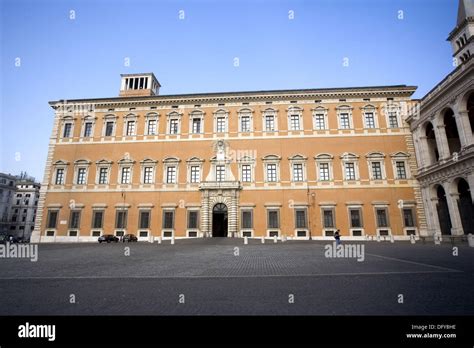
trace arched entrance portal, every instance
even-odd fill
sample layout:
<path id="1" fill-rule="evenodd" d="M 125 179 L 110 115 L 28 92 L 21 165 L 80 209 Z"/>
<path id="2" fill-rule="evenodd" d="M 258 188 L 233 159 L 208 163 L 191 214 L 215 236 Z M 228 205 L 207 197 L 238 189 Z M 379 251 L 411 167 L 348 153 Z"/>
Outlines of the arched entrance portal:
<path id="1" fill-rule="evenodd" d="M 474 234 L 474 207 L 472 201 L 471 193 L 469 187 L 469 185 L 466 180 L 460 179 L 458 183 L 458 188 L 459 198 L 458 205 L 461 219 L 464 232 L 465 235 L 470 233 Z"/>
<path id="2" fill-rule="evenodd" d="M 213 207 L 212 222 L 212 237 L 228 237 L 228 210 L 226 205 L 222 203 L 218 203 Z"/>
<path id="3" fill-rule="evenodd" d="M 439 219 L 439 223 L 442 235 L 451 235 L 451 229 L 452 225 L 450 217 L 449 212 L 445 190 L 444 190 L 443 186 L 439 185 L 436 191 L 438 200 L 437 209 Z"/>

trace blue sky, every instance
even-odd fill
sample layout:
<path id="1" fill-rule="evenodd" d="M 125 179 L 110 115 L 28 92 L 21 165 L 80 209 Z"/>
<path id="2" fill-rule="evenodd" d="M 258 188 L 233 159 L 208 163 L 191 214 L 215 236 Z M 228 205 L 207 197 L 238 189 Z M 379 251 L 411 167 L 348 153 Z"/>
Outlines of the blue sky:
<path id="1" fill-rule="evenodd" d="M 0 171 L 15 174 L 25 171 L 42 181 L 53 117 L 48 101 L 62 99 L 109 97 L 118 95 L 121 73 L 154 72 L 162 85 L 161 94 L 277 89 L 338 87 L 403 84 L 420 86 L 414 97 L 420 98 L 453 69 L 450 45 L 446 39 L 456 22 L 458 0 L 311 0 L 301 1 L 241 0 L 229 1 L 89 0 L 78 1 L 60 0 L 0 0 L 1 4 L 1 64 Z M 349 58 L 349 66 L 343 67 L 343 58 Z M 130 67 L 124 65 L 126 57 L 130 59 Z M 179 19 L 180 11 L 184 11 L 184 19 Z M 289 19 L 290 11 L 294 12 L 294 19 Z M 403 11 L 403 19 L 399 19 L 399 11 Z M 70 19 L 72 9 L 76 19 Z M 234 66 L 236 56 L 240 65 Z"/>

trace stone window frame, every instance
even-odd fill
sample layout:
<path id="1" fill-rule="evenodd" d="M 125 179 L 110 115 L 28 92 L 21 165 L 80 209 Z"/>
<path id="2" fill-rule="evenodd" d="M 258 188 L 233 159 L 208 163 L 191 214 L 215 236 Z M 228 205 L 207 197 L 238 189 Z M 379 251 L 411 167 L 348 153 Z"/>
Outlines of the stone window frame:
<path id="1" fill-rule="evenodd" d="M 123 117 L 123 129 L 122 136 L 125 137 L 136 137 L 137 135 L 138 121 L 138 115 L 134 113 L 130 113 Z M 129 122 L 133 122 L 134 124 L 133 130 L 133 134 L 127 134 L 128 130 L 128 126 Z"/>
<path id="2" fill-rule="evenodd" d="M 278 109 L 271 108 L 267 108 L 262 111 L 262 132 L 267 133 L 277 132 L 279 131 L 278 122 Z M 266 116 L 273 116 L 274 120 L 274 129 L 272 130 L 267 130 L 266 127 Z"/>
<path id="3" fill-rule="evenodd" d="M 352 130 L 354 129 L 353 116 L 353 108 L 351 105 L 343 104 L 345 105 L 340 105 L 336 107 L 336 111 L 338 124 L 338 130 Z M 349 128 L 342 128 L 341 125 L 341 115 L 347 113 L 348 115 L 349 124 Z"/>
<path id="4" fill-rule="evenodd" d="M 242 108 L 237 111 L 238 115 L 238 125 L 239 133 L 252 133 L 254 130 L 254 125 L 253 118 L 254 110 L 253 110 L 249 108 Z M 249 117 L 249 129 L 245 131 L 242 128 L 242 118 L 244 117 Z"/>
<path id="5" fill-rule="evenodd" d="M 409 164 L 410 154 L 409 154 L 405 152 L 399 151 L 394 153 L 390 154 L 392 165 L 393 172 L 395 181 L 396 180 L 410 180 L 412 177 L 412 175 Z M 404 162 L 405 164 L 405 168 L 406 178 L 399 178 L 397 177 L 398 173 L 397 171 L 396 162 Z"/>
<path id="6" fill-rule="evenodd" d="M 368 167 L 369 179 L 371 180 L 375 180 L 379 181 L 383 180 L 387 180 L 387 176 L 385 164 L 385 157 L 386 157 L 384 153 L 376 151 L 374 151 L 367 154 L 365 155 Z M 378 179 L 374 178 L 372 163 L 376 163 L 377 162 L 381 164 L 381 172 L 382 178 Z"/>
<path id="7" fill-rule="evenodd" d="M 317 131 L 328 130 L 329 130 L 328 111 L 330 110 L 327 108 L 322 106 L 318 106 L 312 109 L 311 108 L 312 114 L 312 118 L 313 130 Z M 317 123 L 316 122 L 316 116 L 323 114 L 324 128 L 320 129 L 316 127 Z"/>
<path id="8" fill-rule="evenodd" d="M 82 212 L 83 205 L 77 205 L 70 209 L 70 210 L 67 228 L 67 235 L 70 237 L 79 237 L 81 228 Z M 79 227 L 75 227 L 71 226 L 72 220 L 72 214 L 74 213 L 79 213 L 78 226 Z M 71 231 L 75 231 L 77 232 L 76 236 L 72 236 L 70 235 Z"/>
<path id="9" fill-rule="evenodd" d="M 167 123 L 166 134 L 169 135 L 180 135 L 181 133 L 181 125 L 183 113 L 174 110 L 168 113 L 167 114 Z M 172 133 L 171 130 L 171 120 L 177 120 L 177 129 L 176 133 Z"/>
<path id="10" fill-rule="evenodd" d="M 199 109 L 198 109 L 191 111 L 189 114 L 189 134 L 204 134 L 204 132 L 205 112 Z M 198 119 L 199 118 L 200 120 L 200 132 L 196 133 L 194 132 L 193 121 L 194 119 Z"/>
<path id="11" fill-rule="evenodd" d="M 362 117 L 363 125 L 364 129 L 376 129 L 380 128 L 378 119 L 378 115 L 377 108 L 375 105 L 371 104 L 367 104 L 360 108 Z M 366 116 L 369 113 L 373 113 L 374 127 L 368 127 Z"/>
<path id="12" fill-rule="evenodd" d="M 280 167 L 281 157 L 277 155 L 273 154 L 270 154 L 263 157 L 262 158 L 263 167 L 264 171 L 264 182 L 267 183 L 279 183 L 281 179 L 280 172 Z M 267 172 L 267 166 L 270 164 L 276 164 L 276 180 L 274 181 L 268 181 Z"/>
<path id="13" fill-rule="evenodd" d="M 186 236 L 189 238 L 194 238 L 199 237 L 200 233 L 200 226 L 201 214 L 200 207 L 193 207 L 189 206 L 187 207 L 186 208 Z M 197 214 L 197 216 L 196 227 L 189 227 L 190 217 L 190 213 L 192 212 Z M 191 237 L 189 236 L 190 232 L 194 232 L 196 233 L 196 237 Z"/>
<path id="14" fill-rule="evenodd" d="M 277 237 L 280 237 L 281 233 L 282 226 L 281 221 L 281 205 L 266 204 L 265 206 L 266 230 L 266 236 L 267 238 L 272 237 L 269 233 L 276 231 L 278 235 Z M 277 217 L 278 227 L 270 227 L 270 212 L 272 212 L 273 211 L 277 213 Z"/>
<path id="15" fill-rule="evenodd" d="M 61 118 L 61 124 L 59 138 L 63 140 L 72 140 L 74 137 L 75 122 L 76 118 L 70 115 L 66 115 L 62 117 Z M 71 125 L 70 132 L 70 136 L 66 137 L 64 135 L 66 124 L 70 124 Z"/>
<path id="16" fill-rule="evenodd" d="M 163 158 L 162 164 L 163 162 L 163 184 L 167 186 L 177 186 L 179 182 L 179 165 L 181 161 L 179 158 L 175 157 L 168 157 L 164 159 Z M 174 167 L 176 168 L 175 173 L 175 182 L 173 183 L 168 183 L 167 180 L 168 167 Z"/>
<path id="17" fill-rule="evenodd" d="M 287 109 L 287 126 L 288 132 L 299 132 L 304 131 L 303 116 L 304 109 L 298 106 L 289 106 Z M 291 119 L 293 115 L 297 115 L 298 117 L 299 125 L 299 129 L 292 129 L 292 124 Z"/>
<path id="18" fill-rule="evenodd" d="M 316 166 L 317 181 L 320 182 L 330 182 L 334 181 L 333 162 L 334 157 L 332 154 L 326 153 L 322 153 L 318 154 L 314 157 Z M 320 169 L 320 164 L 323 164 L 321 163 L 326 163 L 328 164 L 329 174 L 329 180 L 321 180 Z"/>
<path id="19" fill-rule="evenodd" d="M 350 235 L 353 236 L 354 230 L 359 231 L 361 231 L 361 237 L 365 236 L 365 221 L 363 213 L 363 203 L 357 202 L 348 202 L 350 203 L 346 203 L 347 209 L 348 223 Z M 361 226 L 360 227 L 354 226 L 356 227 L 352 226 L 352 218 L 351 211 L 356 209 L 359 213 L 360 224 Z"/>
<path id="20" fill-rule="evenodd" d="M 387 202 L 372 202 L 374 218 L 374 223 L 376 230 L 376 234 L 379 238 L 380 236 L 380 230 L 388 230 L 388 236 L 384 236 L 386 237 L 390 236 L 392 232 L 392 227 L 389 208 L 389 203 Z M 377 211 L 382 209 L 385 210 L 385 214 L 387 222 L 387 227 L 381 226 L 379 226 L 378 219 Z"/>
<path id="21" fill-rule="evenodd" d="M 133 184 L 133 177 L 134 167 L 135 161 L 128 157 L 125 157 L 118 161 L 117 160 L 118 167 L 117 184 L 123 186 L 127 185 L 129 186 Z M 128 183 L 122 183 L 122 169 L 126 167 L 130 167 L 130 182 Z"/>
<path id="22" fill-rule="evenodd" d="M 360 180 L 359 161 L 359 156 L 353 153 L 348 153 L 346 152 L 340 156 L 342 171 L 343 177 L 343 181 L 350 182 L 358 181 Z M 346 177 L 346 168 L 345 164 L 347 163 L 354 163 L 354 169 L 355 179 L 348 180 Z"/>
<path id="23" fill-rule="evenodd" d="M 96 173 L 95 184 L 97 185 L 109 185 L 110 183 L 110 179 L 111 169 L 113 162 L 103 158 L 103 159 L 96 161 Z M 107 177 L 106 182 L 105 184 L 101 184 L 100 181 L 100 169 L 102 168 L 107 168 Z"/>
<path id="24" fill-rule="evenodd" d="M 63 187 L 66 185 L 67 171 L 69 164 L 70 163 L 64 160 L 57 160 L 52 164 L 53 168 L 53 170 L 51 184 L 55 186 L 59 186 Z M 57 169 L 63 169 L 63 182 L 58 184 L 56 184 L 57 174 Z"/>
<path id="25" fill-rule="evenodd" d="M 239 174 L 239 178 L 240 182 L 246 184 L 250 184 L 255 182 L 255 170 L 256 160 L 253 158 L 249 156 L 242 156 L 244 157 L 237 159 Z M 243 181 L 242 173 L 242 169 L 244 165 L 249 165 L 250 167 L 250 181 Z"/>
<path id="26" fill-rule="evenodd" d="M 156 112 L 150 112 L 145 115 L 145 127 L 144 134 L 147 136 L 157 136 L 159 133 L 159 122 L 160 114 Z M 156 132 L 153 134 L 149 133 L 149 125 L 150 121 L 155 121 L 156 123 Z"/>
<path id="27" fill-rule="evenodd" d="M 114 114 L 108 114 L 103 117 L 102 137 L 108 137 L 113 138 L 116 136 L 117 130 L 117 122 L 118 116 L 117 116 Z M 113 130 L 111 135 L 110 136 L 106 136 L 106 130 L 108 121 L 109 122 L 113 122 Z"/>
<path id="28" fill-rule="evenodd" d="M 156 168 L 158 161 L 150 158 L 146 158 L 141 161 L 140 162 L 140 184 L 143 185 L 151 185 L 155 184 L 156 180 Z M 152 174 L 151 183 L 145 183 L 145 178 L 144 176 L 146 167 L 151 167 L 152 169 Z"/>
<path id="29" fill-rule="evenodd" d="M 390 102 L 390 103 L 385 104 L 382 108 L 385 117 L 386 125 L 387 129 L 397 129 L 402 127 L 403 125 L 401 117 L 401 106 L 397 103 Z M 390 113 L 392 112 L 396 112 L 397 125 L 399 125 L 396 127 L 391 127 L 390 124 Z"/>
<path id="30" fill-rule="evenodd" d="M 228 133 L 229 131 L 229 111 L 226 110 L 222 108 L 219 109 L 213 112 L 213 128 L 214 134 L 221 134 Z M 217 131 L 217 119 L 221 117 L 224 117 L 224 123 L 225 121 L 224 127 L 224 131 L 220 132 Z"/>
<path id="31" fill-rule="evenodd" d="M 187 183 L 191 185 L 199 185 L 203 180 L 203 167 L 204 159 L 203 159 L 196 157 L 191 157 L 186 161 L 187 167 Z M 191 168 L 195 166 L 199 166 L 199 178 L 198 182 L 193 182 L 191 181 L 192 177 L 191 176 Z"/>
<path id="32" fill-rule="evenodd" d="M 297 239 L 305 239 L 309 238 L 309 208 L 307 204 L 295 204 L 293 207 L 293 222 L 294 222 L 293 226 L 294 238 Z M 305 226 L 303 227 L 297 227 L 297 211 L 304 211 L 305 216 Z M 298 231 L 303 231 L 305 232 L 305 236 L 298 236 Z"/>
<path id="33" fill-rule="evenodd" d="M 94 137 L 95 133 L 95 125 L 97 117 L 90 115 L 85 115 L 81 120 L 81 132 L 80 137 L 83 139 L 90 139 Z M 87 137 L 85 135 L 86 125 L 87 123 L 91 123 L 92 124 L 91 129 L 91 135 Z"/>
<path id="34" fill-rule="evenodd" d="M 86 186 L 87 186 L 88 182 L 88 177 L 91 161 L 90 161 L 86 159 L 79 159 L 74 162 L 74 171 L 73 186 L 79 187 Z M 79 170 L 80 168 L 85 169 L 85 175 L 84 180 L 86 181 L 82 184 L 78 183 L 79 176 L 78 178 Z"/>
<path id="35" fill-rule="evenodd" d="M 299 154 L 296 154 L 288 158 L 289 161 L 290 177 L 291 182 L 297 183 L 306 182 L 307 180 L 307 157 L 303 155 Z M 297 164 L 301 164 L 302 166 L 302 176 L 303 176 L 302 180 L 295 180 L 294 173 L 294 165 Z"/>

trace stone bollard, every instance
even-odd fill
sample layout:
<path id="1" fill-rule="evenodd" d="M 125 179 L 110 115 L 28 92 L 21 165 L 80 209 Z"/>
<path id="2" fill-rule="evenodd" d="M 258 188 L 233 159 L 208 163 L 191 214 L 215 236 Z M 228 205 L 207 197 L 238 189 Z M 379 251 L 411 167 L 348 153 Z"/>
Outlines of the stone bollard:
<path id="1" fill-rule="evenodd" d="M 248 243 L 248 238 L 246 235 L 244 238 L 244 244 L 247 245 Z"/>
<path id="2" fill-rule="evenodd" d="M 393 243 L 394 243 L 394 237 L 391 233 L 390 235 L 390 242 Z"/>
<path id="3" fill-rule="evenodd" d="M 265 242 L 265 237 L 262 236 L 261 239 L 261 243 L 264 244 Z"/>
<path id="4" fill-rule="evenodd" d="M 440 245 L 441 243 L 441 235 L 439 233 L 435 233 L 434 236 L 434 241 L 435 245 Z"/>
<path id="5" fill-rule="evenodd" d="M 469 247 L 474 247 L 474 235 L 470 233 L 469 233 L 467 237 Z"/>
<path id="6" fill-rule="evenodd" d="M 174 235 L 171 239 L 171 245 L 174 245 L 175 244 L 175 240 Z"/>
<path id="7" fill-rule="evenodd" d="M 369 241 L 370 239 L 370 235 L 366 235 L 365 237 L 366 241 Z"/>
<path id="8" fill-rule="evenodd" d="M 377 235 L 376 239 L 378 243 L 379 242 L 381 241 L 380 236 L 381 235 Z"/>
<path id="9" fill-rule="evenodd" d="M 275 234 L 273 239 L 274 241 L 274 243 L 277 243 L 277 237 Z"/>
<path id="10" fill-rule="evenodd" d="M 411 234 L 410 237 L 410 242 L 411 244 L 415 244 L 416 242 L 415 235 Z"/>
<path id="11" fill-rule="evenodd" d="M 161 244 L 162 240 L 161 237 L 162 236 L 158 237 L 157 242 L 158 240 L 158 244 Z"/>
<path id="12" fill-rule="evenodd" d="M 286 235 L 283 235 L 282 238 L 282 242 L 286 242 Z"/>

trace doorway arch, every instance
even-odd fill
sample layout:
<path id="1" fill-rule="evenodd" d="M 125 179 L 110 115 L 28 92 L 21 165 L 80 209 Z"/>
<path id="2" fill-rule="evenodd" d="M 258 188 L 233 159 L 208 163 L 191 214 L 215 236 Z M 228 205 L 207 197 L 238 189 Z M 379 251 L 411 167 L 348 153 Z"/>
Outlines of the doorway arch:
<path id="1" fill-rule="evenodd" d="M 227 206 L 223 203 L 218 203 L 214 205 L 212 213 L 212 237 L 228 237 L 228 210 Z"/>
<path id="2" fill-rule="evenodd" d="M 438 201 L 437 205 L 437 209 L 439 221 L 440 228 L 443 235 L 450 235 L 452 226 L 447 200 L 446 193 L 442 185 L 438 185 L 436 189 L 436 193 Z"/>

